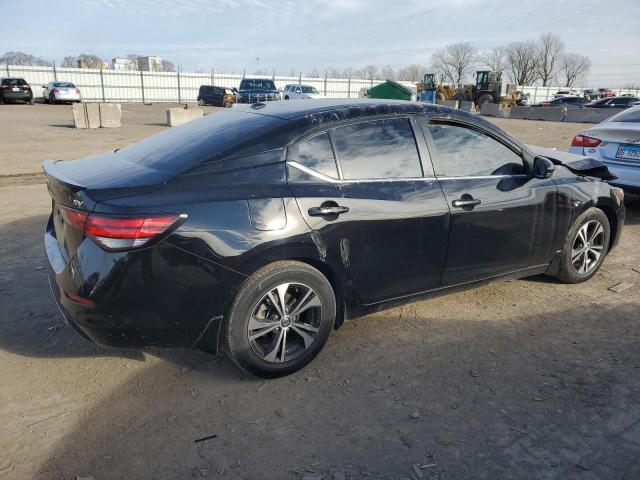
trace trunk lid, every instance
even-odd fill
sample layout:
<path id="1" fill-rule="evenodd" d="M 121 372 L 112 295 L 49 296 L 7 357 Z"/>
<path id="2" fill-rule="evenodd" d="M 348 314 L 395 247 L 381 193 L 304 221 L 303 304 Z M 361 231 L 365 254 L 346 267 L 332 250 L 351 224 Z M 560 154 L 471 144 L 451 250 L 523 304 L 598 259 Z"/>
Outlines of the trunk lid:
<path id="1" fill-rule="evenodd" d="M 130 162 L 115 153 L 108 153 L 71 161 L 56 161 L 48 160 L 44 162 L 43 168 L 48 180 L 48 189 L 51 196 L 56 203 L 68 207 L 86 210 L 93 210 L 98 202 L 111 199 L 135 195 L 152 191 L 163 186 L 175 174 L 150 168 L 146 166 Z"/>
<path id="2" fill-rule="evenodd" d="M 93 211 L 99 202 L 111 199 L 136 195 L 149 192 L 162 187 L 173 175 L 169 173 L 156 170 L 124 160 L 115 153 L 108 153 L 73 161 L 45 161 L 43 167 L 47 180 L 47 187 L 52 200 L 52 214 L 47 233 L 54 236 L 65 255 L 67 260 L 73 256 L 84 237 L 83 231 L 73 226 L 73 212 Z"/>
<path id="3" fill-rule="evenodd" d="M 597 147 L 602 159 L 607 161 L 611 161 L 623 164 L 638 166 L 640 161 L 633 159 L 623 159 L 615 158 L 620 145 L 640 145 L 640 132 L 636 124 L 621 122 L 606 122 L 587 130 L 584 135 L 599 139 L 603 142 Z"/>

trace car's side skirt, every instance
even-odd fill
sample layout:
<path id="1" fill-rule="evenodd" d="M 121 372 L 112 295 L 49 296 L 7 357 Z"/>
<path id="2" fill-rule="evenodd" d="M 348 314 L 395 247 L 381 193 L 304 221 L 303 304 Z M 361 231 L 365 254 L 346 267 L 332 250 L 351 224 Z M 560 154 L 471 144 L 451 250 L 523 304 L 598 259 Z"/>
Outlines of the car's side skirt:
<path id="1" fill-rule="evenodd" d="M 363 305 L 356 310 L 345 311 L 344 316 L 344 320 L 349 320 L 380 311 L 445 295 L 474 288 L 488 284 L 513 279 L 528 277 L 545 273 L 549 267 L 548 263 L 535 266 L 477 280 L 454 285 L 449 285 L 423 292 L 406 296 L 391 299 L 376 303 Z"/>

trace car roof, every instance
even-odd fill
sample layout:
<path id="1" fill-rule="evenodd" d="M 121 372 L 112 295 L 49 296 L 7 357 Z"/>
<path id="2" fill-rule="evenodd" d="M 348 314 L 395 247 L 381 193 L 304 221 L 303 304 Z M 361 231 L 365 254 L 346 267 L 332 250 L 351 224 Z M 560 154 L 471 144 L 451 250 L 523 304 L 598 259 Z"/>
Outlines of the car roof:
<path id="1" fill-rule="evenodd" d="M 386 114 L 423 113 L 424 109 L 421 103 L 401 100 L 361 99 L 319 99 L 311 103 L 305 100 L 278 101 L 239 106 L 234 108 L 245 112 L 271 116 L 288 120 L 306 116 L 341 111 L 347 113 L 347 117 L 358 116 L 365 116 Z M 347 111 L 353 111 L 350 115 Z"/>

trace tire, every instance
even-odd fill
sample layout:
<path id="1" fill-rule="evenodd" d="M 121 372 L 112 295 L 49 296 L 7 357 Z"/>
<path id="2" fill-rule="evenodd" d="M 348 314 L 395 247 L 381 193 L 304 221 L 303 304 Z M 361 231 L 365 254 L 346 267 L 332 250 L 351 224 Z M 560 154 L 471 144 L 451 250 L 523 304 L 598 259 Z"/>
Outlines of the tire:
<path id="1" fill-rule="evenodd" d="M 4 105 L 5 103 L 5 99 L 3 95 L 1 93 L 0 96 L 0 105 Z"/>
<path id="2" fill-rule="evenodd" d="M 290 99 L 288 95 L 284 97 L 284 100 L 289 100 Z"/>
<path id="3" fill-rule="evenodd" d="M 230 358 L 242 369 L 251 374 L 265 378 L 272 378 L 286 375 L 301 369 L 314 359 L 326 342 L 335 323 L 336 303 L 334 292 L 328 280 L 316 269 L 304 263 L 292 261 L 281 261 L 272 263 L 253 274 L 240 289 L 234 300 L 222 330 L 225 350 Z M 280 315 L 282 305 L 280 300 L 284 295 L 285 315 Z M 301 301 L 302 313 L 295 314 L 297 303 Z M 290 318 L 286 313 L 293 313 Z"/>
<path id="4" fill-rule="evenodd" d="M 204 106 L 205 104 L 204 100 L 200 98 L 197 101 L 198 105 L 200 106 Z"/>
<path id="5" fill-rule="evenodd" d="M 49 104 L 54 105 L 56 103 L 55 96 L 52 94 L 50 94 L 49 97 Z"/>
<path id="6" fill-rule="evenodd" d="M 34 105 L 35 103 L 35 101 L 33 97 L 31 97 L 29 101 L 30 106 L 31 105 Z"/>
<path id="7" fill-rule="evenodd" d="M 478 108 L 482 108 L 480 107 L 485 103 L 493 103 L 493 97 L 489 94 L 484 94 L 480 96 L 477 102 L 477 103 Z"/>
<path id="8" fill-rule="evenodd" d="M 573 284 L 585 282 L 595 275 L 601 266 L 607 254 L 610 240 L 610 226 L 608 218 L 602 210 L 592 207 L 578 217 L 569 231 L 565 241 L 556 278 L 564 282 Z M 587 242 L 583 241 L 586 236 Z"/>

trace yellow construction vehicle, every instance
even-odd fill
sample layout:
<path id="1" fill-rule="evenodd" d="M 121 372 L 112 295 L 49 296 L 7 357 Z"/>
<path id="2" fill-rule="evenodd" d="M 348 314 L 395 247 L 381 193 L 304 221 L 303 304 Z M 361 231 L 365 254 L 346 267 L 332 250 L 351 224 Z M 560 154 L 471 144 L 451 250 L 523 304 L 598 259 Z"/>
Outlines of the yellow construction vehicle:
<path id="1" fill-rule="evenodd" d="M 432 73 L 426 73 L 424 76 L 422 81 L 417 83 L 416 86 L 418 94 L 418 98 L 422 101 L 426 101 L 434 103 L 437 100 L 448 100 L 452 99 L 455 93 L 455 87 L 448 85 L 438 84 L 436 80 L 436 74 Z"/>

